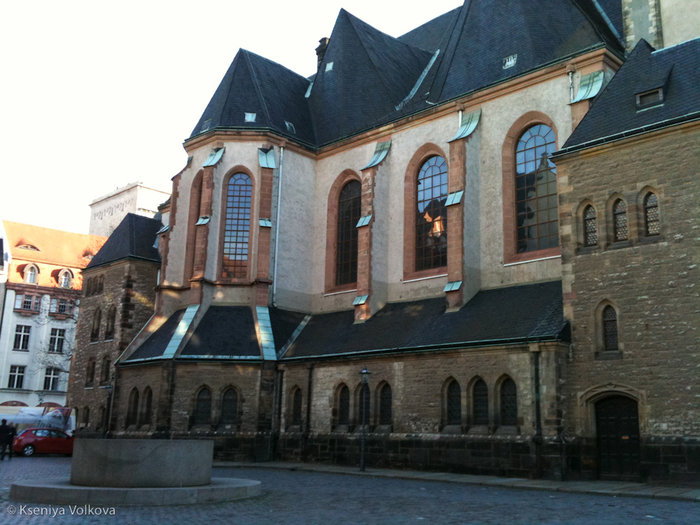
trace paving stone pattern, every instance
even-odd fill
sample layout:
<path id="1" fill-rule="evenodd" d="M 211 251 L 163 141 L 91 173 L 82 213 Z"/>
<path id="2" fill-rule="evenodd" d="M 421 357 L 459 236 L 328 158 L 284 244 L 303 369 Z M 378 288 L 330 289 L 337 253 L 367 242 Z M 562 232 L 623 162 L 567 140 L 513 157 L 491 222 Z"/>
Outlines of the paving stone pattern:
<path id="1" fill-rule="evenodd" d="M 443 524 L 635 524 L 644 523 L 693 524 L 700 523 L 700 505 L 696 502 L 513 489 L 431 481 L 259 468 L 214 468 L 214 476 L 258 479 L 263 482 L 263 496 L 227 504 L 191 506 L 149 507 L 118 507 L 114 509 L 115 515 L 71 515 L 71 508 L 28 505 L 21 516 L 21 503 L 9 501 L 9 485 L 16 480 L 70 476 L 70 459 L 55 457 L 19 458 L 0 463 L 0 524 L 40 523 L 45 524 L 79 523 L 174 524 L 180 523 L 197 524 L 400 524 L 408 523 Z M 60 513 L 62 508 L 65 516 L 26 515 L 27 507 Z"/>

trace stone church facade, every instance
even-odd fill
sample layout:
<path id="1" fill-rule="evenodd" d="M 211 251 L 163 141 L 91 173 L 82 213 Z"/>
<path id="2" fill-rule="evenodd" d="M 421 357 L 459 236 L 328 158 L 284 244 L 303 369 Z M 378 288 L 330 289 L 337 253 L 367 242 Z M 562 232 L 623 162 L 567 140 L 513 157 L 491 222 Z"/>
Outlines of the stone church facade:
<path id="1" fill-rule="evenodd" d="M 697 479 L 698 430 L 692 424 L 699 384 L 690 371 L 697 365 L 697 320 L 690 305 L 697 302 L 697 247 L 691 239 L 698 217 L 689 213 L 696 199 L 697 134 L 693 119 L 665 104 L 677 127 L 593 147 L 606 119 L 593 111 L 609 97 L 620 67 L 636 71 L 648 58 L 636 47 L 625 64 L 623 2 L 469 2 L 396 39 L 341 10 L 330 38 L 321 40 L 317 74 L 309 80 L 246 50 L 240 50 L 186 144 L 188 165 L 173 178 L 172 200 L 162 209 L 163 224 L 156 236 L 161 263 L 153 315 L 118 357 L 106 426 L 111 435 L 214 438 L 219 458 L 292 459 L 357 464 L 364 435 L 367 464 L 526 476 Z M 659 292 L 642 295 L 634 285 L 653 272 L 648 259 L 659 262 L 678 295 L 662 316 Z M 682 408 L 659 408 L 670 400 L 653 379 L 686 374 Z M 599 244 L 581 246 L 586 205 L 596 206 Z M 655 173 L 667 166 L 680 137 L 688 143 L 681 176 Z M 674 62 L 684 44 L 664 50 L 663 68 L 673 66 L 666 86 L 686 85 Z M 636 431 L 605 438 L 598 432 L 621 412 Z M 628 238 L 613 242 L 605 235 L 621 218 L 619 199 L 627 206 Z M 641 218 L 649 202 L 656 202 L 655 234 L 641 236 Z M 643 148 L 653 151 L 660 144 L 643 177 L 634 167 Z M 669 202 L 677 193 L 689 220 L 676 224 Z M 637 114 L 634 109 L 617 134 L 626 138 Z M 620 84 L 634 102 L 636 83 Z M 676 453 L 672 469 L 659 455 Z M 77 397 L 86 386 L 75 380 L 71 390 Z M 605 347 L 615 329 L 617 348 Z"/>

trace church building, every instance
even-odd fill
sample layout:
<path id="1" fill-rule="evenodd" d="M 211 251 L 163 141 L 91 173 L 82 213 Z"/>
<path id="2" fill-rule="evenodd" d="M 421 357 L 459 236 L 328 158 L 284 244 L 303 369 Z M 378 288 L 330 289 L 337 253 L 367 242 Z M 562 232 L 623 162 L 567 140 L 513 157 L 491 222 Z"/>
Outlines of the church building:
<path id="1" fill-rule="evenodd" d="M 330 36 L 319 41 L 317 74 L 307 79 L 268 59 L 240 49 L 185 144 L 188 164 L 172 179 L 172 199 L 161 208 L 161 224 L 133 231 L 157 247 L 160 263 L 150 317 L 114 360 L 117 366 L 103 378 L 110 389 L 89 411 L 103 416 L 83 419 L 85 431 L 105 430 L 115 437 L 161 436 L 214 439 L 217 458 L 297 460 L 456 471 L 530 477 L 698 480 L 700 427 L 698 276 L 699 40 L 672 43 L 677 20 L 661 7 L 678 2 L 595 0 L 466 0 L 462 5 L 395 39 L 341 9 Z M 110 264 L 98 255 L 85 273 L 96 279 Z M 71 380 L 71 396 L 79 396 L 87 386 L 79 374 Z M 79 347 L 85 367 L 96 345 Z"/>

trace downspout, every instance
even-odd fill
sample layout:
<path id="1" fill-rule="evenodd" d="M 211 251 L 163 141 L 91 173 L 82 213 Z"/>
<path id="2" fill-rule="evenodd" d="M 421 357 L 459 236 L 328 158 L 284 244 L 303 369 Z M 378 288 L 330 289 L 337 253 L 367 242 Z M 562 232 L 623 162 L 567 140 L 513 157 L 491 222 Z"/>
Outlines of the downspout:
<path id="1" fill-rule="evenodd" d="M 303 450 L 303 459 L 307 461 L 308 447 L 308 439 L 310 434 L 311 428 L 312 400 L 313 374 L 314 365 L 311 363 L 307 365 L 308 369 L 307 392 L 306 419 L 304 431 L 304 437 L 302 441 L 304 443 Z"/>
<path id="2" fill-rule="evenodd" d="M 272 305 L 276 307 L 277 289 L 278 257 L 279 240 L 281 209 L 282 183 L 283 179 L 284 151 L 284 146 L 280 146 L 280 152 L 278 176 L 278 188 L 277 205 L 275 227 L 275 240 L 274 255 L 273 276 Z"/>
<path id="3" fill-rule="evenodd" d="M 541 409 L 540 367 L 540 351 L 539 348 L 534 351 L 534 377 L 535 399 L 535 434 L 534 439 L 536 462 L 536 477 L 539 478 L 542 476 L 541 467 L 541 451 L 543 439 L 542 432 Z"/>

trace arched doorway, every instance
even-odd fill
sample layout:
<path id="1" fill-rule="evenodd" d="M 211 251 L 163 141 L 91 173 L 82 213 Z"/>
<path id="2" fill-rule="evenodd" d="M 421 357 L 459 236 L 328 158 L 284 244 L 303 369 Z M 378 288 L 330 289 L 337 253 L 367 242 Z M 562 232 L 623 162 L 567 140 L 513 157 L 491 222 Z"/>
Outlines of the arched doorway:
<path id="1" fill-rule="evenodd" d="M 640 446 L 638 409 L 636 401 L 628 397 L 617 395 L 604 398 L 595 404 L 598 456 L 599 475 L 601 479 L 614 479 L 637 480 L 639 476 Z"/>

